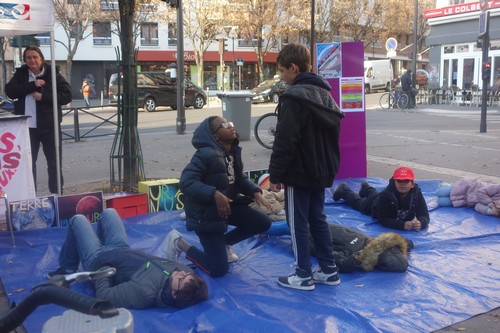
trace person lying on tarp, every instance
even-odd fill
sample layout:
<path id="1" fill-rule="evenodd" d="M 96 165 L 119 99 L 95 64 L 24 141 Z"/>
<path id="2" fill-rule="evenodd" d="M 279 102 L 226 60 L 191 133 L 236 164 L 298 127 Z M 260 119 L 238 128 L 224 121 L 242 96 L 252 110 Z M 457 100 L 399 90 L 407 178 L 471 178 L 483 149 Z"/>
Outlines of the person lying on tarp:
<path id="1" fill-rule="evenodd" d="M 345 182 L 340 184 L 334 192 L 333 197 L 334 201 L 338 201 L 342 198 L 351 207 L 378 220 L 381 225 L 388 228 L 403 230 L 410 230 L 419 231 L 428 227 L 430 218 L 426 202 L 421 190 L 414 180 L 414 174 L 413 170 L 407 167 L 398 167 L 394 172 L 387 187 L 383 190 L 379 192 L 367 182 L 362 183 L 359 192 L 353 192 Z"/>
<path id="2" fill-rule="evenodd" d="M 171 306 L 183 308 L 205 301 L 208 297 L 207 284 L 189 267 L 169 259 L 157 257 L 138 250 L 131 250 L 125 229 L 120 217 L 114 209 L 105 209 L 95 231 L 84 215 L 76 215 L 70 219 L 67 235 L 60 252 L 59 259 L 59 267 L 56 271 L 48 273 L 48 277 L 76 272 L 81 262 L 84 271 L 93 271 L 106 267 L 113 267 L 117 270 L 114 276 L 97 280 L 95 284 L 96 297 L 110 302 L 116 307 L 133 308 L 138 309 L 150 307 L 166 307 Z"/>
<path id="3" fill-rule="evenodd" d="M 368 236 L 359 231 L 341 225 L 331 224 L 329 226 L 332 239 L 335 261 L 340 273 L 350 273 L 357 270 L 366 271 L 371 271 L 375 269 L 391 272 L 405 272 L 409 266 L 407 257 L 407 253 L 414 247 L 413 242 L 395 233 L 391 232 L 383 233 L 375 237 Z M 314 244 L 312 238 L 310 238 L 311 245 L 310 247 L 311 255 L 315 256 Z"/>
<path id="4" fill-rule="evenodd" d="M 500 217 L 500 184 L 496 184 L 488 183 L 479 179 L 473 178 L 462 178 L 452 184 L 442 183 L 436 191 L 438 205 L 446 207 L 468 207 L 473 208 L 478 212 L 485 215 Z"/>

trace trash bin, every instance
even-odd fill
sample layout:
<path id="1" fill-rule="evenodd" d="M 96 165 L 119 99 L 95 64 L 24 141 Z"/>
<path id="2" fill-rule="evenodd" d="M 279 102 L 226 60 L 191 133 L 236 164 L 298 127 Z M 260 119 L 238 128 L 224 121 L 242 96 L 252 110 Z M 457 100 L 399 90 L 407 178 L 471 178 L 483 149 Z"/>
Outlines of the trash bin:
<path id="1" fill-rule="evenodd" d="M 244 92 L 224 92 L 220 93 L 217 93 L 217 97 L 221 99 L 222 111 L 222 116 L 229 121 L 233 122 L 241 141 L 245 141 L 250 140 L 251 124 L 251 102 L 253 95 L 252 93 Z"/>

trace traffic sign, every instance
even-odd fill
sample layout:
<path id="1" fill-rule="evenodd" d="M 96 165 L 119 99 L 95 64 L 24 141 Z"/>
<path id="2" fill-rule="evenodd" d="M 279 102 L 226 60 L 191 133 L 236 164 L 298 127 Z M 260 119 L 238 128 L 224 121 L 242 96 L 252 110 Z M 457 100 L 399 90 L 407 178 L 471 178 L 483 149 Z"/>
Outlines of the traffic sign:
<path id="1" fill-rule="evenodd" d="M 387 52 L 387 57 L 390 58 L 396 57 L 397 53 L 396 55 L 396 51 L 392 50 Z"/>
<path id="2" fill-rule="evenodd" d="M 489 22 L 489 11 L 485 11 L 480 13 L 479 22 L 479 37 L 483 36 L 488 33 L 489 27 L 488 20 Z"/>
<path id="3" fill-rule="evenodd" d="M 244 61 L 243 58 L 239 57 L 237 60 L 237 66 L 242 66 L 244 65 Z"/>
<path id="4" fill-rule="evenodd" d="M 483 10 L 483 12 L 487 10 L 488 8 L 488 0 L 481 0 L 479 1 L 480 3 L 480 8 L 482 12 Z"/>
<path id="5" fill-rule="evenodd" d="M 395 51 L 397 48 L 398 43 L 396 39 L 392 37 L 391 37 L 389 38 L 388 38 L 385 44 L 386 49 L 388 52 L 391 51 Z"/>

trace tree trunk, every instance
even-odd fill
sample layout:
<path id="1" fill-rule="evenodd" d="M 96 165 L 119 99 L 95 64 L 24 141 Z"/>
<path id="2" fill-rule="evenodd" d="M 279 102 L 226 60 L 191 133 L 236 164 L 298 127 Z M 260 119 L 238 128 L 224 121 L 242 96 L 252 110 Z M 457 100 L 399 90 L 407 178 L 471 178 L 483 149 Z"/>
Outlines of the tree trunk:
<path id="1" fill-rule="evenodd" d="M 135 57 L 133 36 L 135 5 L 136 0 L 119 0 L 121 32 L 120 36 L 122 60 L 123 86 L 122 102 L 123 108 L 123 127 L 122 131 L 123 139 L 123 159 L 124 181 L 122 186 L 125 191 L 131 192 L 133 188 L 137 186 L 139 176 L 138 171 L 138 150 L 139 152 L 137 133 L 137 100 L 135 92 L 136 80 Z"/>

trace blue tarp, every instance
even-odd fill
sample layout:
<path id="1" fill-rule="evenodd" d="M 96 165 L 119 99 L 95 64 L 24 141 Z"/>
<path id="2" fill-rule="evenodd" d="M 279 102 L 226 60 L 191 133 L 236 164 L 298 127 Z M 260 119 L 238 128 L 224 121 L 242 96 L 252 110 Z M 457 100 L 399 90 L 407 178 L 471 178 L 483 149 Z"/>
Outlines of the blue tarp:
<path id="1" fill-rule="evenodd" d="M 208 282 L 209 301 L 183 310 L 154 308 L 145 310 L 132 310 L 136 332 L 373 332 L 428 332 L 442 328 L 500 306 L 500 222 L 498 218 L 478 214 L 472 208 L 437 208 L 434 192 L 440 181 L 436 180 L 417 181 L 423 190 L 430 210 L 431 220 L 429 229 L 419 232 L 395 231 L 414 241 L 415 249 L 409 254 L 410 268 L 406 273 L 391 273 L 378 271 L 341 274 L 342 283 L 338 286 L 317 285 L 316 291 L 299 291 L 278 287 L 277 276 L 291 273 L 293 260 L 290 238 L 287 234 L 286 223 L 277 222 L 268 234 L 254 237 L 234 246 L 234 250 L 240 257 L 239 261 L 231 265 L 230 272 L 222 278 L 211 278 L 197 268 L 197 272 Z M 9 233 L 0 233 L 0 275 L 11 301 L 18 302 L 26 297 L 32 287 L 45 279 L 46 273 L 57 268 L 57 257 L 66 233 L 65 227 L 40 230 L 16 232 L 16 247 L 12 249 Z M 148 214 L 126 219 L 126 227 L 132 247 L 164 256 L 165 236 L 172 228 L 178 229 L 192 244 L 199 245 L 196 234 L 187 232 L 178 211 Z M 329 222 L 346 225 L 372 235 L 392 230 L 381 227 L 376 221 L 353 210 L 342 203 L 333 203 L 330 188 L 327 194 L 326 212 Z M 61 314 L 65 309 L 48 304 L 36 310 L 24 323 L 29 332 L 40 332 L 43 325 L 50 317 Z M 73 288 L 92 295 L 90 285 L 83 283 Z M 367 179 L 378 188 L 383 188 L 388 182 L 378 179 Z M 354 179 L 347 182 L 356 190 L 363 179 Z M 181 254 L 181 261 L 189 262 Z"/>

